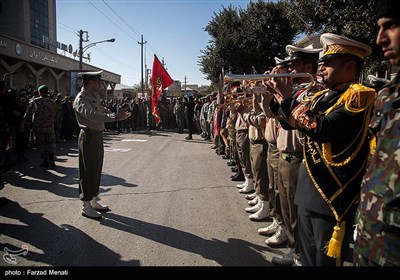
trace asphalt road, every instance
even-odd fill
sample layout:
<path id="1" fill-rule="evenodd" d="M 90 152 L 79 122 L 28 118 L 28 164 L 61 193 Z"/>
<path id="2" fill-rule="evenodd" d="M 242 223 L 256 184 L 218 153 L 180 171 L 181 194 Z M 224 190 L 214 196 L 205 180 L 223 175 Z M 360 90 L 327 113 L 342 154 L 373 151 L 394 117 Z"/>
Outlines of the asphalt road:
<path id="1" fill-rule="evenodd" d="M 82 217 L 80 211 L 81 203 L 78 197 L 78 160 L 76 139 L 58 144 L 57 151 L 56 170 L 41 169 L 38 153 L 34 149 L 27 152 L 28 162 L 15 166 L 16 175 L 7 177 L 6 187 L 0 191 L 0 197 L 7 198 L 8 202 L 0 207 L 0 266 L 8 269 L 20 267 L 52 266 L 71 267 L 94 266 L 120 267 L 145 266 L 186 266 L 271 266 L 271 256 L 283 254 L 288 249 L 267 247 L 264 242 L 266 238 L 257 234 L 257 229 L 268 225 L 271 221 L 253 222 L 248 219 L 249 214 L 244 211 L 247 201 L 230 179 L 231 172 L 224 159 L 210 149 L 210 143 L 195 134 L 192 141 L 183 140 L 186 135 L 165 131 L 152 131 L 124 134 L 105 134 L 105 156 L 101 186 L 101 202 L 110 206 L 111 210 L 99 221 Z M 11 262 L 7 251 L 20 251 Z"/>

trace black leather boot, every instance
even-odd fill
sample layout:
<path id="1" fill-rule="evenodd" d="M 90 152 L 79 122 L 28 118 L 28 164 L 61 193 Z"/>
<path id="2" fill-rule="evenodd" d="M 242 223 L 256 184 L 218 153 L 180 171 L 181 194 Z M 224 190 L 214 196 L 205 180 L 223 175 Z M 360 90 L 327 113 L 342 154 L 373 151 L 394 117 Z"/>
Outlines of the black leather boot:
<path id="1" fill-rule="evenodd" d="M 231 179 L 233 181 L 244 181 L 245 179 L 244 174 L 241 172 L 236 173 L 233 177 L 232 175 Z"/>

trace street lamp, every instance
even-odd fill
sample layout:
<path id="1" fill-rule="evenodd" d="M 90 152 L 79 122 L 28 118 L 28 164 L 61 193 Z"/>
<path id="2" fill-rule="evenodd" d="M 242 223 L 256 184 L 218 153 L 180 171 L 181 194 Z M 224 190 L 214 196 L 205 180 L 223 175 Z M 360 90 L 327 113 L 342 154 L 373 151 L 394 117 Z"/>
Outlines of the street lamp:
<path id="1" fill-rule="evenodd" d="M 115 38 L 107 39 L 109 40 L 104 40 L 96 42 L 91 43 L 88 45 L 84 47 L 83 46 L 83 33 L 87 31 L 80 30 L 79 50 L 79 70 L 82 70 L 82 62 L 83 54 L 87 49 L 96 45 L 100 43 L 109 42 L 114 42 L 115 40 Z"/>

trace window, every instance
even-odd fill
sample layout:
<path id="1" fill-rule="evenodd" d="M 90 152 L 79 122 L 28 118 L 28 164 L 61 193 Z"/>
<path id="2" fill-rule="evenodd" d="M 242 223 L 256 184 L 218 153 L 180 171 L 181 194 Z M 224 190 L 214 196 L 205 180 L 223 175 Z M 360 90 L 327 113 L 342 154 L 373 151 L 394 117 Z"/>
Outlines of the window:
<path id="1" fill-rule="evenodd" d="M 46 43 L 42 38 L 49 38 L 49 25 L 48 4 L 47 0 L 30 0 L 30 23 L 31 43 L 37 46 L 44 47 L 42 48 L 50 49 L 48 40 Z"/>

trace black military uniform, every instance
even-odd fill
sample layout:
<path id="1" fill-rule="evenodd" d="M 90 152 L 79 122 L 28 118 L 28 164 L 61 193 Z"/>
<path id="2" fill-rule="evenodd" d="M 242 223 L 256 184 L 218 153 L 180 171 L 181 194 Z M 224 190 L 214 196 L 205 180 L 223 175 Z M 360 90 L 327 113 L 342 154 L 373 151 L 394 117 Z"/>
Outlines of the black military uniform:
<path id="1" fill-rule="evenodd" d="M 350 73 L 354 76 L 338 75 L 344 64 L 350 61 L 360 66 L 364 58 L 371 53 L 371 49 L 365 45 L 347 38 L 328 33 L 321 35 L 321 43 L 324 48 L 324 56 L 320 59 L 323 63 L 321 67 L 325 83 L 329 89 L 316 93 L 309 103 L 300 104 L 291 98 L 285 99 L 280 105 L 278 113 L 286 122 L 306 133 L 303 152 L 304 160 L 301 166 L 295 198 L 295 203 L 298 207 L 298 215 L 301 261 L 303 266 L 328 266 L 341 265 L 347 253 L 351 236 L 353 232 L 352 227 L 355 212 L 359 198 L 360 185 L 367 161 L 368 149 L 368 126 L 375 97 L 375 90 L 356 83 L 359 67 L 354 66 Z"/>

